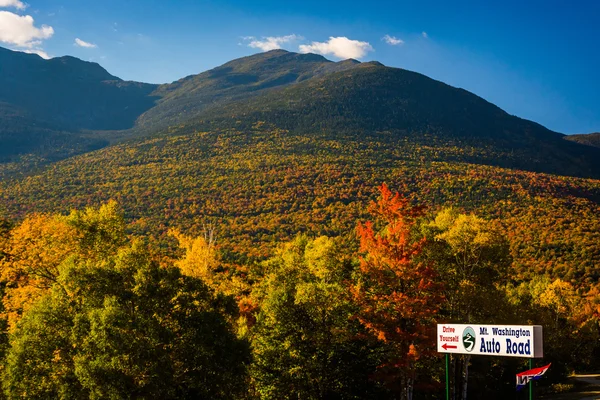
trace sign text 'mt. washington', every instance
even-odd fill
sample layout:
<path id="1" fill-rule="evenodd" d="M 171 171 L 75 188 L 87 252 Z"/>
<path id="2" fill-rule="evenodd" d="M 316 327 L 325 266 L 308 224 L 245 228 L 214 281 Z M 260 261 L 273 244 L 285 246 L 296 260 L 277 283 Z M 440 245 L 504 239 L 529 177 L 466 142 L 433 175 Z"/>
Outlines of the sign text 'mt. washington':
<path id="1" fill-rule="evenodd" d="M 529 326 L 501 325 L 447 324 L 437 324 L 437 351 L 443 353 L 453 353 L 498 356 L 507 356 L 529 358 L 543 358 L 543 346 L 542 327 L 537 325 Z"/>

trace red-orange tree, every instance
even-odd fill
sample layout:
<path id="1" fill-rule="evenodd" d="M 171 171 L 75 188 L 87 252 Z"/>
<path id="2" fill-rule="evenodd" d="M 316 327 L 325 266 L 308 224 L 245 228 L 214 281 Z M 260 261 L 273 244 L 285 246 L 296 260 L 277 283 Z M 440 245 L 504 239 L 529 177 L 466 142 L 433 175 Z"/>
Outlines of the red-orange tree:
<path id="1" fill-rule="evenodd" d="M 360 311 L 357 317 L 365 327 L 381 341 L 387 344 L 390 351 L 386 363 L 379 368 L 390 387 L 400 392 L 400 397 L 404 399 L 412 399 L 412 389 L 415 376 L 415 363 L 420 358 L 434 350 L 433 335 L 435 331 L 433 324 L 442 296 L 436 273 L 430 266 L 418 259 L 426 243 L 425 238 L 420 237 L 416 228 L 417 220 L 424 215 L 424 208 L 420 206 L 411 206 L 406 198 L 391 192 L 385 184 L 380 187 L 381 194 L 378 201 L 371 204 L 370 211 L 377 221 L 358 225 L 361 252 L 360 267 L 351 291 Z"/>

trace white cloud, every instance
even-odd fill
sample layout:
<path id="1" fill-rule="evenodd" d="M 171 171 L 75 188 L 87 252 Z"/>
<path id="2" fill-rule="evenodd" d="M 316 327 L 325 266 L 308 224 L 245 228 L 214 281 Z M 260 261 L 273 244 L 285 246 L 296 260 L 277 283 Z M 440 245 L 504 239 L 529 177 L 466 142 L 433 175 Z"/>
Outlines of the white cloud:
<path id="1" fill-rule="evenodd" d="M 53 27 L 42 25 L 40 29 L 34 26 L 34 18 L 28 15 L 22 16 L 6 11 L 0 11 L 0 42 L 2 42 L 26 48 L 33 48 L 40 45 L 42 40 L 47 39 L 53 36 L 54 32 Z"/>
<path id="2" fill-rule="evenodd" d="M 428 32 L 423 31 L 422 33 L 422 37 L 427 39 L 429 37 L 427 33 Z"/>
<path id="3" fill-rule="evenodd" d="M 46 60 L 51 58 L 44 50 L 40 49 L 26 49 L 21 51 L 31 54 L 36 54 L 45 59 L 47 59 Z"/>
<path id="4" fill-rule="evenodd" d="M 325 55 L 332 55 L 339 58 L 344 59 L 350 58 L 359 59 L 365 56 L 369 52 L 374 50 L 372 46 L 367 42 L 348 39 L 347 37 L 330 37 L 327 42 L 313 42 L 309 45 L 300 45 L 298 50 L 302 53 L 315 53 Z"/>
<path id="5" fill-rule="evenodd" d="M 280 49 L 284 44 L 303 39 L 302 37 L 294 34 L 289 35 L 276 37 L 263 37 L 261 41 L 252 36 L 242 37 L 243 40 L 248 40 L 251 42 L 247 45 L 252 48 L 257 48 L 263 51 L 268 51 L 278 49 Z"/>
<path id="6" fill-rule="evenodd" d="M 74 44 L 76 46 L 86 48 L 97 48 L 97 45 L 92 43 L 86 42 L 78 38 L 76 38 Z"/>
<path id="7" fill-rule="evenodd" d="M 28 5 L 18 0 L 0 0 L 0 8 L 13 7 L 14 7 L 21 10 L 25 9 Z"/>
<path id="8" fill-rule="evenodd" d="M 401 45 L 405 43 L 403 40 L 387 34 L 381 39 L 384 41 L 388 44 L 393 45 Z"/>

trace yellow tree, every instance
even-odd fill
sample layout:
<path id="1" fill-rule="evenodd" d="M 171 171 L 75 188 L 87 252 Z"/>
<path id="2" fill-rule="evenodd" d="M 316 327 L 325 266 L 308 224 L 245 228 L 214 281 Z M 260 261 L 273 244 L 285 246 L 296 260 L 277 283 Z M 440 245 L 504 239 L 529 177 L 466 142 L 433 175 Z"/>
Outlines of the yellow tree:
<path id="1" fill-rule="evenodd" d="M 177 239 L 179 246 L 185 252 L 182 258 L 175 261 L 175 266 L 179 268 L 183 275 L 201 279 L 206 284 L 216 291 L 229 296 L 233 296 L 237 299 L 241 314 L 238 322 L 241 332 L 245 332 L 253 319 L 252 314 L 256 307 L 250 296 L 250 286 L 244 277 L 246 274 L 236 266 L 225 266 L 220 262 L 216 244 L 216 228 L 211 225 L 205 225 L 202 234 L 197 237 L 188 236 L 175 229 L 170 230 L 169 234 Z"/>
<path id="2" fill-rule="evenodd" d="M 422 256 L 433 262 L 444 283 L 444 291 L 445 301 L 440 313 L 442 318 L 447 322 L 464 323 L 475 322 L 479 323 L 490 322 L 490 318 L 502 311 L 502 300 L 504 296 L 501 285 L 506 279 L 511 260 L 507 241 L 499 227 L 495 224 L 472 214 L 463 214 L 451 208 L 440 210 L 433 221 L 423 225 L 422 229 L 430 244 Z M 466 399 L 467 395 L 470 355 L 453 357 L 452 362 L 454 369 L 460 376 L 460 389 L 458 393 L 462 399 Z"/>
<path id="3" fill-rule="evenodd" d="M 9 238 L 11 228 L 11 224 L 8 220 L 0 219 L 0 261 L 1 261 L 5 258 L 6 254 L 8 238 Z"/>
<path id="4" fill-rule="evenodd" d="M 2 279 L 7 284 L 3 300 L 6 318 L 8 319 L 9 326 L 12 330 L 20 317 L 55 281 L 58 274 L 59 265 L 71 254 L 76 246 L 76 236 L 75 229 L 68 224 L 65 217 L 46 214 L 33 214 L 12 230 L 7 244 L 6 251 L 8 255 L 1 265 Z"/>
<path id="5" fill-rule="evenodd" d="M 185 251 L 185 255 L 176 264 L 181 270 L 184 275 L 202 279 L 207 285 L 214 286 L 216 282 L 215 271 L 218 265 L 215 246 L 216 242 L 216 235 L 213 228 L 207 228 L 202 236 L 194 237 L 186 235 L 175 229 L 170 230 L 169 233 L 178 240 L 180 248 Z"/>
<path id="6" fill-rule="evenodd" d="M 7 285 L 3 300 L 5 317 L 8 321 L 10 329 L 14 328 L 16 323 L 21 317 L 56 281 L 60 265 L 71 257 L 84 257 L 88 259 L 100 258 L 116 250 L 125 240 L 125 226 L 123 218 L 116 203 L 112 201 L 97 208 L 87 208 L 83 211 L 73 211 L 67 216 L 56 214 L 34 214 L 28 217 L 11 231 L 4 250 L 8 255 L 0 263 L 2 281 Z"/>

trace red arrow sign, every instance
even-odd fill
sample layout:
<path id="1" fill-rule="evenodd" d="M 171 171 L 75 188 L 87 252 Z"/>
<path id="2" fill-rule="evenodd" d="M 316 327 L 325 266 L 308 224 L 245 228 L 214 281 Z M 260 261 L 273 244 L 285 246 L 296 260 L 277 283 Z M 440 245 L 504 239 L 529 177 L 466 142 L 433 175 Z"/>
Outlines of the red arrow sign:
<path id="1" fill-rule="evenodd" d="M 451 349 L 457 349 L 457 346 L 453 345 L 449 345 L 445 343 L 441 346 L 444 350 Z"/>

